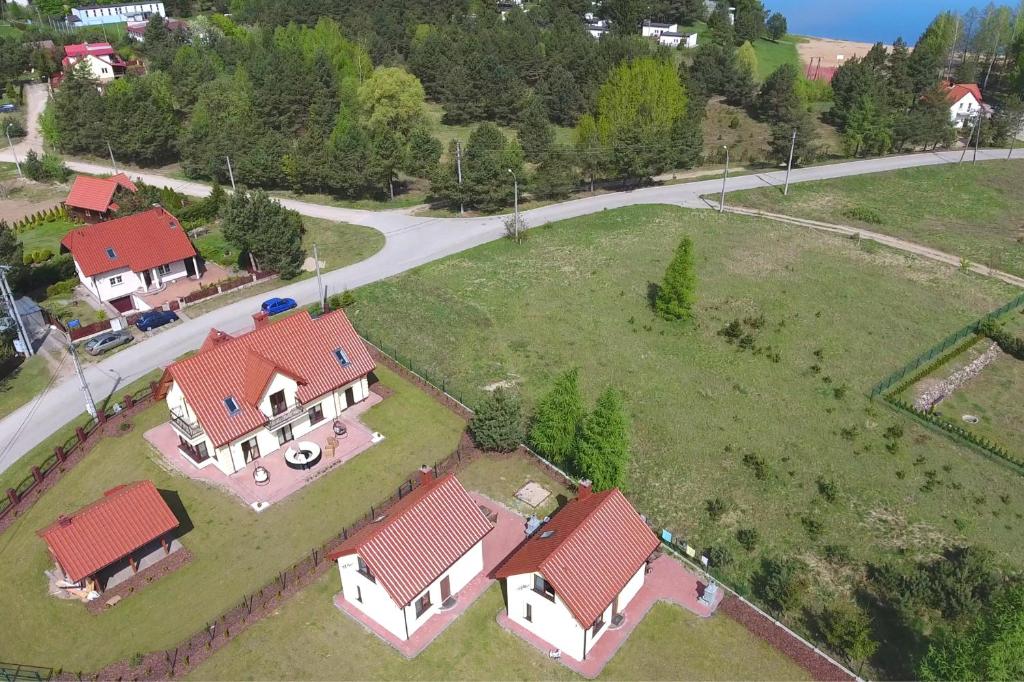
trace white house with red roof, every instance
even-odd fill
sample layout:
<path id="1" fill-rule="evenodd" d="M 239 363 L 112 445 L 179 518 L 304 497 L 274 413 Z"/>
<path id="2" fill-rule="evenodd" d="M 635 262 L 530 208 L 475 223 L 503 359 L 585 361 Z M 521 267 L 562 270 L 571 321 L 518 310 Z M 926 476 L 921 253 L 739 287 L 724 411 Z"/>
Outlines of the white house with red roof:
<path id="1" fill-rule="evenodd" d="M 71 230 L 61 241 L 61 251 L 71 253 L 80 280 L 89 292 L 101 301 L 109 303 L 120 312 L 150 309 L 140 294 L 159 291 L 168 283 L 182 278 L 199 276 L 201 267 L 196 251 L 177 218 L 158 206 L 144 212 Z"/>
<path id="2" fill-rule="evenodd" d="M 345 410 L 369 396 L 368 375 L 376 365 L 342 309 L 313 319 L 306 310 L 271 324 L 265 313 L 254 314 L 255 330 L 234 337 L 213 328 L 197 354 L 168 366 L 161 381 L 160 395 L 166 399 L 181 455 L 198 468 L 215 467 L 227 476 L 243 470 L 247 464 L 277 450 L 340 415 Z"/>
<path id="3" fill-rule="evenodd" d="M 111 213 L 117 210 L 119 206 L 115 202 L 115 194 L 120 190 L 133 193 L 137 192 L 137 186 L 123 173 L 119 173 L 108 178 L 100 178 L 82 175 L 76 176 L 72 184 L 69 194 L 64 203 L 74 218 L 91 223 L 108 219 Z"/>
<path id="4" fill-rule="evenodd" d="M 101 83 L 106 83 L 124 75 L 127 65 L 112 46 L 108 43 L 87 43 L 68 45 L 64 47 L 65 55 L 62 61 L 63 72 L 67 74 L 79 65 L 85 63 L 95 79 Z"/>
<path id="5" fill-rule="evenodd" d="M 946 89 L 946 97 L 950 107 L 950 119 L 956 128 L 961 128 L 965 125 L 973 125 L 974 120 L 985 112 L 985 106 L 979 86 L 974 83 L 960 84 L 950 83 Z"/>
<path id="6" fill-rule="evenodd" d="M 450 600 L 484 570 L 483 540 L 494 527 L 454 475 L 448 474 L 436 479 L 431 468 L 425 467 L 421 471 L 421 484 L 371 523 L 350 537 L 328 557 L 338 563 L 344 599 L 400 640 L 406 641 L 434 615 L 451 604 Z"/>
<path id="7" fill-rule="evenodd" d="M 506 579 L 508 618 L 571 658 L 581 661 L 608 630 L 617 623 L 643 585 L 648 560 L 660 542 L 618 488 L 592 494 L 589 482 L 580 483 L 578 497 L 566 504 L 549 522 L 543 524 L 495 570 L 494 577 Z"/>

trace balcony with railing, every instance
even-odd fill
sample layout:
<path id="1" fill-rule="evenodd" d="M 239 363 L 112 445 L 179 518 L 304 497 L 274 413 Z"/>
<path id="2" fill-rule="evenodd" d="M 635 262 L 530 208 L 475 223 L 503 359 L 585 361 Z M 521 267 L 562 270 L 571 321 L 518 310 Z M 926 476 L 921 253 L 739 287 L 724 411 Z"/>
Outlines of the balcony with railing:
<path id="1" fill-rule="evenodd" d="M 171 417 L 170 419 L 172 426 L 187 438 L 191 439 L 203 435 L 204 431 L 200 424 L 189 419 L 178 410 L 172 409 L 170 412 Z"/>
<path id="2" fill-rule="evenodd" d="M 272 431 L 293 421 L 306 414 L 306 409 L 302 403 L 296 401 L 296 403 L 289 407 L 283 406 L 268 418 L 266 428 Z"/>

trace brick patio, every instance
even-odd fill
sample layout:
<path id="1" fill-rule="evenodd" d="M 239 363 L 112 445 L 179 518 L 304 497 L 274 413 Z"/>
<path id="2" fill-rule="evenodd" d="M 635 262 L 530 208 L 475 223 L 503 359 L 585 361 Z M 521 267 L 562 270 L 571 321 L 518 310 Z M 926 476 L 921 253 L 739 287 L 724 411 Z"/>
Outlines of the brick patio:
<path id="1" fill-rule="evenodd" d="M 360 415 L 383 399 L 372 391 L 367 398 L 344 411 L 340 418 L 347 428 L 347 435 L 339 439 L 334 456 L 329 456 L 326 449 L 327 439 L 334 436 L 332 420 L 326 420 L 321 426 L 289 443 L 251 462 L 244 468 L 228 476 L 211 464 L 199 469 L 178 448 L 178 435 L 168 421 L 146 432 L 143 437 L 162 455 L 162 459 L 174 469 L 188 477 L 227 490 L 258 511 L 281 500 L 363 452 L 374 445 L 372 431 L 361 422 Z M 301 441 L 312 441 L 320 446 L 323 454 L 319 463 L 307 470 L 295 470 L 287 466 L 283 455 L 286 450 Z M 252 473 L 258 465 L 269 471 L 269 482 L 261 486 L 256 485 Z"/>
<path id="2" fill-rule="evenodd" d="M 152 308 L 159 308 L 170 301 L 174 301 L 198 290 L 203 286 L 208 286 L 216 282 L 229 278 L 231 274 L 227 269 L 211 261 L 206 261 L 204 265 L 204 271 L 199 279 L 191 278 L 183 278 L 170 282 L 161 290 L 139 296 Z"/>
<path id="3" fill-rule="evenodd" d="M 699 576 L 671 557 L 663 555 L 654 561 L 641 589 L 622 613 L 626 620 L 620 627 L 607 631 L 588 653 L 585 661 L 579 661 L 562 653 L 559 662 L 589 680 L 597 677 L 653 606 L 660 601 L 676 604 L 701 617 L 710 617 L 721 602 L 725 590 L 720 589 L 712 606 L 706 606 L 698 601 L 706 585 Z M 504 609 L 496 616 L 499 625 L 527 642 L 546 657 L 553 649 L 552 645 L 510 620 Z"/>
<path id="4" fill-rule="evenodd" d="M 524 539 L 525 519 L 519 515 L 487 497 L 477 493 L 470 493 L 471 497 L 481 505 L 496 513 L 498 518 L 495 527 L 483 540 L 483 555 L 484 571 L 457 593 L 455 606 L 435 614 L 406 641 L 400 640 L 362 612 L 349 604 L 339 591 L 334 598 L 335 606 L 370 632 L 394 648 L 406 658 L 411 659 L 420 653 L 444 631 L 495 582 L 488 577 L 497 565 Z"/>

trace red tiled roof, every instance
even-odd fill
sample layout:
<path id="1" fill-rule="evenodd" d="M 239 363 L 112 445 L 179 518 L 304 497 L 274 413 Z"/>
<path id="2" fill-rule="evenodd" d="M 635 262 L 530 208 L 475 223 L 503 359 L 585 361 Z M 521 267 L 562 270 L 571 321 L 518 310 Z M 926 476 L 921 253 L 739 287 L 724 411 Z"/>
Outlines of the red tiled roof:
<path id="1" fill-rule="evenodd" d="M 106 492 L 104 497 L 39 531 L 38 535 L 44 539 L 54 557 L 70 579 L 77 582 L 108 566 L 177 527 L 180 523 L 150 480 L 145 480 L 119 486 Z"/>
<path id="2" fill-rule="evenodd" d="M 121 173 L 109 178 L 97 178 L 89 176 L 77 175 L 65 203 L 70 207 L 102 212 L 113 209 L 112 199 L 118 187 L 123 187 L 134 193 L 138 189 L 125 174 Z"/>
<path id="3" fill-rule="evenodd" d="M 194 257 L 197 253 L 177 219 L 160 206 L 140 213 L 72 230 L 61 241 L 62 247 L 69 250 L 85 276 L 91 276 L 121 268 L 129 268 L 134 272 L 140 272 L 162 265 Z M 113 250 L 113 258 L 108 252 L 108 248 Z"/>
<path id="4" fill-rule="evenodd" d="M 590 627 L 660 543 L 658 539 L 618 489 L 613 489 L 572 500 L 510 555 L 493 573 L 498 578 L 536 572 L 541 573 L 583 627 Z"/>
<path id="5" fill-rule="evenodd" d="M 66 45 L 64 48 L 66 57 L 82 57 L 87 55 L 102 56 L 116 54 L 114 48 L 107 42 L 99 43 L 87 43 Z"/>
<path id="6" fill-rule="evenodd" d="M 952 103 L 958 102 L 969 94 L 973 95 L 980 105 L 983 101 L 979 86 L 973 82 L 968 84 L 952 84 L 948 87 L 946 95 L 948 101 Z"/>
<path id="7" fill-rule="evenodd" d="M 198 354 L 172 364 L 165 370 L 182 390 L 187 401 L 216 447 L 225 445 L 265 424 L 267 417 L 257 406 L 263 391 L 276 370 L 295 379 L 299 382 L 298 399 L 305 404 L 368 374 L 375 366 L 364 344 L 341 309 L 314 319 L 304 311 L 236 337 L 210 334 Z M 241 409 L 234 415 L 229 414 L 223 400 L 231 396 Z M 333 353 L 340 347 L 350 362 L 343 368 Z"/>
<path id="8" fill-rule="evenodd" d="M 382 520 L 362 528 L 329 556 L 330 560 L 357 553 L 394 602 L 401 607 L 407 605 L 444 572 L 492 530 L 492 526 L 455 476 L 449 474 L 418 487 L 390 508 Z"/>

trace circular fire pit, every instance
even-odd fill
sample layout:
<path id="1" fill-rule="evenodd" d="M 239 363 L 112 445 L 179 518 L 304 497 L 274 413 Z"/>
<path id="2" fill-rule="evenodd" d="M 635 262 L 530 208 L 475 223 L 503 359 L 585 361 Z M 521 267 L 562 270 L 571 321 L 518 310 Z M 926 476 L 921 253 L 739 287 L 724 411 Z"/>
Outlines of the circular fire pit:
<path id="1" fill-rule="evenodd" d="M 286 463 L 289 468 L 301 470 L 308 469 L 316 465 L 321 459 L 321 447 L 315 443 L 306 441 L 308 442 L 299 442 L 294 448 L 290 448 L 285 452 L 284 456 Z"/>

